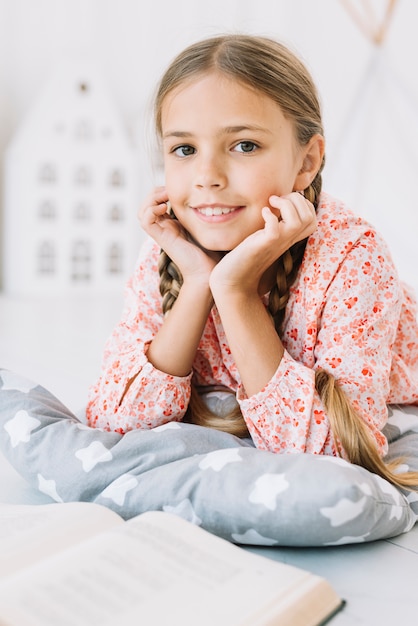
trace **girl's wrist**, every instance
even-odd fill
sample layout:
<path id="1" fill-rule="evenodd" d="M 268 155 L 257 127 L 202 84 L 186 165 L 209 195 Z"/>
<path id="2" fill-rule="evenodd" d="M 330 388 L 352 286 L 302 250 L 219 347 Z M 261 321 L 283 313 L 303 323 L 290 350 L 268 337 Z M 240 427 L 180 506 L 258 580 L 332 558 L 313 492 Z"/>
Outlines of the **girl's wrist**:
<path id="1" fill-rule="evenodd" d="M 192 296 L 193 301 L 202 303 L 206 300 L 209 311 L 213 304 L 213 296 L 209 285 L 209 281 L 208 277 L 201 276 L 189 276 L 183 277 L 183 283 L 181 287 L 181 291 L 184 297 L 188 293 Z"/>
<path id="2" fill-rule="evenodd" d="M 210 289 L 215 299 L 219 298 L 226 299 L 246 299 L 259 298 L 257 285 L 234 284 L 220 283 L 216 283 L 210 282 Z"/>
<path id="3" fill-rule="evenodd" d="M 233 309 L 242 309 L 243 306 L 247 307 L 252 302 L 260 302 L 260 297 L 256 289 L 244 289 L 221 285 L 215 285 L 211 290 L 214 302 L 219 310 L 227 307 Z"/>

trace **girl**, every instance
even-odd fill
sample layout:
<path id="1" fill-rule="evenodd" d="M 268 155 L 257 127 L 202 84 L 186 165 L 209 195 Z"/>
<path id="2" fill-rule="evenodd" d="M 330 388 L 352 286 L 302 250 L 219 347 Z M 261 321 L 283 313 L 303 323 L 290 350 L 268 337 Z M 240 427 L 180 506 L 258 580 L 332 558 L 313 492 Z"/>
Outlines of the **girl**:
<path id="1" fill-rule="evenodd" d="M 140 210 L 140 223 L 149 236 L 128 286 L 123 317 L 107 342 L 100 379 L 91 390 L 87 412 L 88 424 L 122 433 L 135 428 L 152 428 L 173 420 L 186 420 L 250 437 L 258 448 L 280 453 L 301 452 L 342 456 L 404 487 L 418 485 L 418 476 L 382 462 L 388 445 L 382 430 L 387 420 L 389 403 L 418 404 L 418 331 L 414 301 L 399 281 L 386 246 L 377 232 L 340 202 L 321 191 L 321 173 L 324 163 L 324 140 L 317 91 L 304 65 L 286 47 L 269 39 L 245 34 L 214 37 L 190 46 L 177 57 L 162 78 L 155 100 L 155 120 L 164 155 L 165 186 L 152 191 Z"/>

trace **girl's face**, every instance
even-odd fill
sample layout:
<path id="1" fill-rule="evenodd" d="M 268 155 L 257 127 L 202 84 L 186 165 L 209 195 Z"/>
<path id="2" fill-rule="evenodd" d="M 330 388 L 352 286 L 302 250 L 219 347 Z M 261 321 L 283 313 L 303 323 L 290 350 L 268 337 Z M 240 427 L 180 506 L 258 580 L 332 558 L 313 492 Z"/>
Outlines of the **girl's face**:
<path id="1" fill-rule="evenodd" d="M 271 195 L 284 195 L 307 187 L 312 178 L 306 182 L 302 172 L 307 149 L 297 144 L 292 123 L 285 118 L 280 107 L 269 97 L 221 74 L 213 72 L 179 87 L 167 95 L 162 108 L 162 122 L 166 191 L 172 207 L 179 221 L 199 245 L 210 251 L 228 251 L 235 247 L 249 235 L 264 226 L 261 210 Z"/>

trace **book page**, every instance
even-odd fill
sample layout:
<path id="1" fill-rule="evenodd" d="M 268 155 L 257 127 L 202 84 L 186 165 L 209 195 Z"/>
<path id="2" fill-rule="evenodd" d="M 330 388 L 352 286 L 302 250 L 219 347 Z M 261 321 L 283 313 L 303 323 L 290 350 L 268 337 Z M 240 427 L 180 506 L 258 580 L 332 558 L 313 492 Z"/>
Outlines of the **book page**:
<path id="1" fill-rule="evenodd" d="M 151 625 L 180 623 L 184 626 L 210 626 L 275 623 L 263 621 L 261 607 L 268 605 L 270 614 L 272 602 L 278 603 L 290 593 L 295 594 L 296 603 L 301 601 L 305 584 L 309 587 L 318 579 L 307 572 L 249 553 L 170 514 L 156 512 L 144 514 L 65 552 L 4 580 L 0 585 L 0 625 L 15 626 L 91 626 L 94 622 L 104 626 L 118 623 L 128 626 L 140 623 Z M 281 625 L 297 626 L 297 621 L 280 621 Z"/>
<path id="2" fill-rule="evenodd" d="M 13 573 L 26 566 L 82 540 L 108 529 L 123 521 L 116 513 L 102 506 L 90 503 L 65 503 L 34 505 L 0 504 L 0 578 Z"/>

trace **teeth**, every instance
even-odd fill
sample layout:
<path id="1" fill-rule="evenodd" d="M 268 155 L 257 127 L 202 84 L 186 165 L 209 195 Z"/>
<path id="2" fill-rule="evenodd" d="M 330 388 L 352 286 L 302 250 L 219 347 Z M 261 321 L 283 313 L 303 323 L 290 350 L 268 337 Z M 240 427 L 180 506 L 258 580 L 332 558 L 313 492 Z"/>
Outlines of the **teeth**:
<path id="1" fill-rule="evenodd" d="M 199 213 L 206 216 L 216 216 L 221 215 L 228 214 L 234 211 L 234 209 L 232 208 L 218 207 L 204 207 L 206 208 L 202 208 L 198 209 Z"/>

